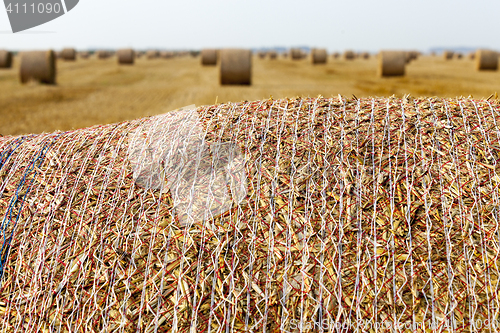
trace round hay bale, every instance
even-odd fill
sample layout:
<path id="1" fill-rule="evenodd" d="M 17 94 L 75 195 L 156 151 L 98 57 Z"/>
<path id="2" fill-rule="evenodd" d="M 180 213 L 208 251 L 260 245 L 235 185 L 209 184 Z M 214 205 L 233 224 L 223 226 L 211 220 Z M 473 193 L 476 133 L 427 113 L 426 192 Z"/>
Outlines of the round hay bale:
<path id="1" fill-rule="evenodd" d="M 135 51 L 132 49 L 121 49 L 117 51 L 117 55 L 118 61 L 119 64 L 130 65 L 134 64 L 135 58 Z"/>
<path id="2" fill-rule="evenodd" d="M 257 54 L 260 59 L 265 59 L 265 58 L 267 54 L 267 52 L 265 51 L 259 51 Z"/>
<path id="3" fill-rule="evenodd" d="M 343 59 L 346 60 L 354 60 L 356 57 L 356 53 L 354 51 L 350 50 L 346 50 L 343 54 Z"/>
<path id="4" fill-rule="evenodd" d="M 170 59 L 174 58 L 176 54 L 172 51 L 161 51 L 159 55 L 160 57 L 161 58 L 166 59 Z"/>
<path id="5" fill-rule="evenodd" d="M 454 53 L 455 52 L 451 51 L 448 50 L 443 52 L 443 59 L 446 60 L 452 60 L 453 58 Z"/>
<path id="6" fill-rule="evenodd" d="M 76 59 L 77 52 L 76 51 L 74 48 L 66 48 L 61 51 L 61 59 L 65 60 L 66 61 L 75 61 Z"/>
<path id="7" fill-rule="evenodd" d="M 498 212 L 498 166 L 500 162 L 496 124 L 500 123 L 500 101 L 428 98 L 351 98 L 297 98 L 221 104 L 171 112 L 158 116 L 70 131 L 0 138 L 1 176 L 0 216 L 3 222 L 0 290 L 3 331 L 50 332 L 171 332 L 174 326 L 178 332 L 243 332 L 246 325 L 256 331 L 297 332 L 290 315 L 298 315 L 302 323 L 345 323 L 362 326 L 420 321 L 419 327 L 445 326 L 447 320 L 466 328 L 480 326 L 478 318 L 492 318 L 492 308 L 499 298 L 493 287 L 499 279 Z M 392 332 L 397 330 L 347 328 L 341 332 Z M 427 330 L 405 328 L 397 331 L 422 332 Z M 473 328 L 456 332 L 482 332 Z"/>
<path id="8" fill-rule="evenodd" d="M 326 64 L 327 62 L 328 55 L 326 49 L 313 49 L 312 52 L 312 63 L 315 64 Z"/>
<path id="9" fill-rule="evenodd" d="M 361 58 L 366 60 L 370 58 L 370 53 L 368 52 L 362 52 L 360 55 Z"/>
<path id="10" fill-rule="evenodd" d="M 338 52 L 334 52 L 332 55 L 332 56 L 334 59 L 338 59 L 340 57 L 340 53 Z"/>
<path id="11" fill-rule="evenodd" d="M 467 57 L 469 60 L 474 60 L 475 58 L 475 54 L 477 53 L 473 52 L 470 52 Z"/>
<path id="12" fill-rule="evenodd" d="M 407 57 L 405 51 L 381 51 L 379 54 L 378 75 L 381 77 L 398 76 L 404 76 L 405 72 L 405 66 Z"/>
<path id="13" fill-rule="evenodd" d="M 242 49 L 225 49 L 220 51 L 220 85 L 251 85 L 252 69 L 252 55 L 250 50 Z"/>
<path id="14" fill-rule="evenodd" d="M 48 51 L 40 51 L 22 52 L 21 56 L 20 73 L 20 81 L 24 84 L 30 81 L 37 81 L 46 84 L 56 84 L 56 59 L 54 51 L 50 50 Z"/>
<path id="15" fill-rule="evenodd" d="M 98 50 L 97 53 L 97 58 L 102 60 L 110 58 L 112 54 L 110 51 L 104 50 Z"/>
<path id="16" fill-rule="evenodd" d="M 83 52 L 79 52 L 79 57 L 83 59 L 87 59 L 90 58 L 90 52 L 86 51 L 81 51 Z"/>
<path id="17" fill-rule="evenodd" d="M 218 53 L 219 52 L 215 49 L 203 49 L 201 52 L 201 64 L 204 66 L 213 66 L 217 65 Z"/>
<path id="18" fill-rule="evenodd" d="M 497 70 L 498 66 L 498 53 L 495 51 L 482 49 L 478 49 L 476 52 L 475 58 L 476 64 L 476 70 Z"/>
<path id="19" fill-rule="evenodd" d="M 13 56 L 11 51 L 4 50 L 0 50 L 0 68 L 11 68 L 12 66 L 12 60 Z"/>
<path id="20" fill-rule="evenodd" d="M 278 53 L 277 52 L 273 50 L 274 51 L 270 51 L 268 52 L 269 58 L 269 59 L 273 60 L 277 59 L 278 55 Z"/>
<path id="21" fill-rule="evenodd" d="M 290 51 L 292 61 L 293 60 L 300 60 L 302 59 L 304 55 L 303 51 L 299 48 L 292 48 Z"/>
<path id="22" fill-rule="evenodd" d="M 406 53 L 406 63 L 408 63 L 412 61 L 417 59 L 419 55 L 419 52 L 417 51 L 409 51 L 407 52 Z"/>
<path id="23" fill-rule="evenodd" d="M 146 53 L 147 60 L 148 59 L 155 59 L 159 58 L 159 51 L 155 50 L 148 50 Z"/>

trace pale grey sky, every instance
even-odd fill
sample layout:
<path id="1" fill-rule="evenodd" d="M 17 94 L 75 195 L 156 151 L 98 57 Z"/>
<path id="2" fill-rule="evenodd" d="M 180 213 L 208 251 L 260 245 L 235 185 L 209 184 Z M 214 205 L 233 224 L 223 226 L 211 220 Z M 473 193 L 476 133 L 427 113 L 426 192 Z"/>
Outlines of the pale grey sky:
<path id="1" fill-rule="evenodd" d="M 247 47 L 300 46 L 325 47 L 331 51 L 349 49 L 375 51 L 382 49 L 419 49 L 424 51 L 437 46 L 450 47 L 461 46 L 500 49 L 500 41 L 497 37 L 500 30 L 500 1 L 487 0 L 411 0 L 348 0 L 342 1 L 310 0 L 306 1 L 290 0 L 190 0 L 176 1 L 154 0 L 80 0 L 79 4 L 71 11 L 56 20 L 17 34 L 7 33 L 11 30 L 5 8 L 0 8 L 0 48 L 21 49 L 60 48 L 70 46 L 82 49 L 93 47 L 106 47 L 110 48 L 131 47 L 135 48 L 198 49 L 205 47 Z"/>

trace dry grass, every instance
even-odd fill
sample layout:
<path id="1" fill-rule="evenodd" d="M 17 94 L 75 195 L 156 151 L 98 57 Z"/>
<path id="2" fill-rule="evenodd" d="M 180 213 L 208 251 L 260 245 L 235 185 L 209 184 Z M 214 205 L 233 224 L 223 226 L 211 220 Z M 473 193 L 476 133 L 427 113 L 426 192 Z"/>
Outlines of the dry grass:
<path id="1" fill-rule="evenodd" d="M 68 63 L 59 61 L 57 65 L 58 71 L 57 86 L 46 86 L 34 84 L 23 86 L 19 83 L 19 60 L 15 58 L 13 69 L 0 70 L 0 114 L 1 118 L 0 133 L 4 135 L 47 132 L 57 130 L 66 130 L 119 121 L 157 114 L 190 104 L 203 105 L 233 101 L 265 99 L 271 96 L 275 98 L 302 96 L 316 96 L 320 94 L 327 97 L 338 94 L 361 97 L 397 95 L 454 97 L 459 96 L 489 97 L 493 92 L 500 92 L 500 72 L 475 72 L 473 60 L 465 59 L 446 61 L 439 56 L 431 57 L 423 56 L 406 66 L 406 76 L 399 78 L 380 78 L 376 77 L 377 59 L 346 61 L 332 58 L 325 66 L 313 67 L 308 59 L 297 61 L 280 58 L 276 61 L 271 62 L 254 57 L 252 86 L 219 86 L 219 67 L 202 67 L 198 58 L 186 57 L 170 59 L 137 59 L 135 66 L 123 68 L 118 65 L 114 57 L 104 60 L 92 59 Z"/>

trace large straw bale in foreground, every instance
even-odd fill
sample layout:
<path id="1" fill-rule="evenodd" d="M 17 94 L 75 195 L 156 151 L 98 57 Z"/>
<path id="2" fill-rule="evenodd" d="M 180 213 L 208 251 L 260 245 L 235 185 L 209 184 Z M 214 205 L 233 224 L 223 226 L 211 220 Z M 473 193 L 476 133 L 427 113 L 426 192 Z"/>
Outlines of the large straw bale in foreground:
<path id="1" fill-rule="evenodd" d="M 252 55 L 250 50 L 242 49 L 225 49 L 220 51 L 220 83 L 223 85 L 250 85 L 252 77 Z"/>
<path id="2" fill-rule="evenodd" d="M 500 104 L 496 101 L 457 99 L 296 99 L 218 105 L 168 113 L 161 116 L 73 131 L 0 138 L 0 212 L 3 220 L 0 301 L 2 331 L 34 332 L 157 332 L 256 331 L 294 331 L 300 320 L 304 323 L 326 323 L 329 328 L 344 322 L 345 332 L 369 332 L 374 323 L 432 327 L 457 326 L 456 332 L 483 332 L 470 326 L 492 317 L 492 307 L 500 301 L 495 285 L 500 281 L 498 235 L 500 151 Z"/>
<path id="3" fill-rule="evenodd" d="M 480 49 L 476 51 L 475 60 L 476 70 L 497 70 L 498 66 L 498 56 L 499 58 L 498 52 L 490 50 L 488 50 Z"/>
<path id="4" fill-rule="evenodd" d="M 13 56 L 11 51 L 4 50 L 0 50 L 0 68 L 11 68 L 12 66 L 12 60 Z"/>
<path id="5" fill-rule="evenodd" d="M 326 49 L 313 49 L 312 52 L 312 63 L 315 64 L 326 64 L 327 62 L 328 55 Z"/>
<path id="6" fill-rule="evenodd" d="M 117 53 L 118 63 L 121 64 L 130 65 L 134 64 L 135 60 L 135 51 L 132 49 L 121 49 L 117 51 Z"/>
<path id="7" fill-rule="evenodd" d="M 215 49 L 203 49 L 201 52 L 201 61 L 202 65 L 207 66 L 213 66 L 217 65 L 218 51 Z"/>
<path id="8" fill-rule="evenodd" d="M 20 80 L 22 84 L 32 81 L 48 84 L 56 84 L 56 60 L 54 51 L 50 50 L 48 51 L 36 51 L 22 52 L 21 56 L 20 71 Z"/>
<path id="9" fill-rule="evenodd" d="M 382 77 L 397 76 L 404 76 L 405 72 L 405 68 L 407 57 L 406 53 L 402 51 L 380 51 L 378 58 L 378 66 L 377 71 L 378 75 Z"/>

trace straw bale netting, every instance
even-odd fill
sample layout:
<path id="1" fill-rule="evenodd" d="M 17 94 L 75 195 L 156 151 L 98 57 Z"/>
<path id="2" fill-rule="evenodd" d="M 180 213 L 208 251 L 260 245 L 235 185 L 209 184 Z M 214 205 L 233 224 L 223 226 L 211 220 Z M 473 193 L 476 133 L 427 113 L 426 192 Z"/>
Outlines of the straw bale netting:
<path id="1" fill-rule="evenodd" d="M 66 61 L 75 61 L 76 59 L 77 52 L 76 51 L 74 48 L 66 48 L 61 51 L 61 59 L 65 60 Z"/>
<path id="2" fill-rule="evenodd" d="M 443 59 L 446 60 L 452 60 L 454 55 L 454 52 L 452 51 L 444 51 L 443 54 Z"/>
<path id="3" fill-rule="evenodd" d="M 159 58 L 159 51 L 155 50 L 148 50 L 146 53 L 147 60 L 148 59 L 154 59 Z"/>
<path id="4" fill-rule="evenodd" d="M 203 49 L 201 52 L 201 61 L 202 65 L 207 66 L 213 66 L 217 65 L 218 53 L 219 52 L 215 49 Z"/>
<path id="5" fill-rule="evenodd" d="M 13 56 L 11 51 L 4 50 L 0 50 L 0 68 L 11 68 L 12 66 L 12 60 Z"/>
<path id="6" fill-rule="evenodd" d="M 382 77 L 395 76 L 404 76 L 405 72 L 406 59 L 407 59 L 406 53 L 402 51 L 380 51 L 378 59 L 378 75 Z"/>
<path id="7" fill-rule="evenodd" d="M 498 66 L 498 60 L 499 54 L 495 51 L 489 50 L 479 49 L 476 51 L 475 62 L 476 66 L 476 70 L 497 70 Z"/>
<path id="8" fill-rule="evenodd" d="M 67 132 L 0 138 L 0 209 L 3 219 L 0 325 L 3 332 L 207 332 L 263 332 L 294 331 L 300 322 L 309 326 L 326 323 L 326 331 L 361 332 L 389 331 L 442 332 L 448 324 L 457 332 L 499 331 L 498 315 L 500 272 L 499 224 L 500 198 L 500 104 L 496 101 L 457 99 L 348 99 L 334 98 L 269 100 L 210 106 L 139 120 Z M 190 165 L 189 173 L 179 173 L 179 183 L 192 190 L 187 203 L 219 180 L 226 186 L 225 208 L 202 218 L 181 219 L 192 212 L 171 188 L 161 188 L 178 164 Z M 204 198 L 215 199 L 214 192 Z M 238 180 L 231 175 L 245 175 Z"/>
<path id="9" fill-rule="evenodd" d="M 346 50 L 343 54 L 343 59 L 346 60 L 353 60 L 357 57 L 356 56 L 355 52 L 350 50 Z"/>
<path id="10" fill-rule="evenodd" d="M 312 63 L 315 64 L 326 64 L 327 62 L 328 55 L 326 49 L 313 49 L 312 52 Z"/>
<path id="11" fill-rule="evenodd" d="M 121 64 L 130 65 L 134 64 L 135 58 L 135 51 L 132 49 L 121 49 L 117 51 L 117 53 L 118 63 Z"/>
<path id="12" fill-rule="evenodd" d="M 225 49 L 220 51 L 220 85 L 251 85 L 252 73 L 252 54 L 250 50 L 242 49 Z"/>
<path id="13" fill-rule="evenodd" d="M 51 84 L 56 84 L 56 60 L 54 51 L 50 50 L 48 51 L 36 51 L 22 52 L 20 66 L 20 81 L 24 84 L 30 81 L 36 81 L 40 83 Z"/>

